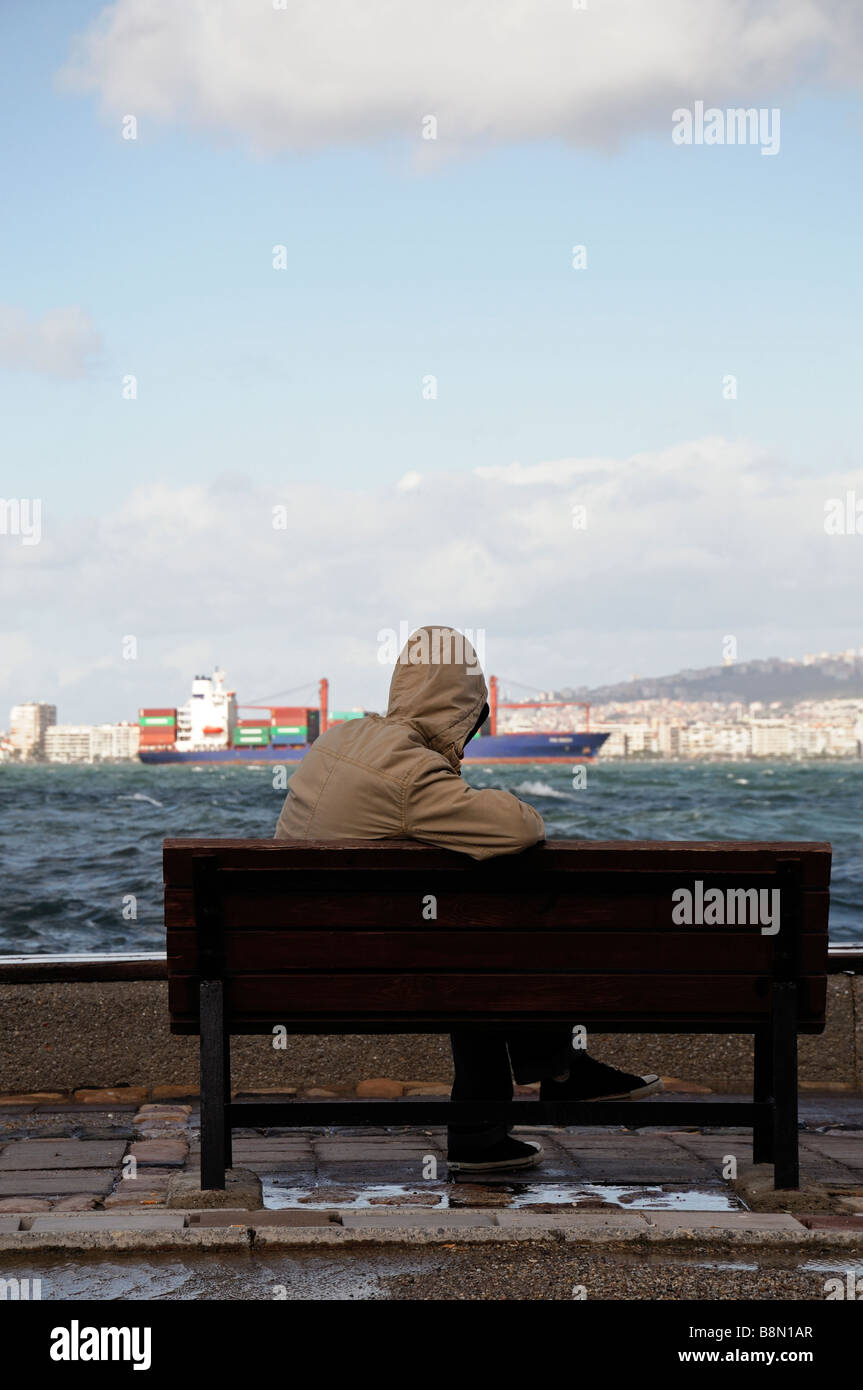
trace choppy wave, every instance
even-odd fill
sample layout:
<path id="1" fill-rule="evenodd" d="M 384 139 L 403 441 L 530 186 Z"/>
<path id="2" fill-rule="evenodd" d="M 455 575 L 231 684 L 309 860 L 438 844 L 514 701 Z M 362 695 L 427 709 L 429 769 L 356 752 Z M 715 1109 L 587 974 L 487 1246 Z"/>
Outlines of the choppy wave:
<path id="1" fill-rule="evenodd" d="M 540 780 L 528 780 L 516 784 L 510 789 L 522 799 L 529 800 L 536 798 L 568 800 L 569 794 Z"/>
<path id="2" fill-rule="evenodd" d="M 284 794 L 273 789 L 267 769 L 239 767 L 198 768 L 131 764 L 107 767 L 0 767 L 0 873 L 4 882 L 0 909 L 0 953 L 159 949 L 164 945 L 160 846 L 166 836 L 271 837 Z M 863 940 L 863 763 L 834 764 L 599 763 L 586 768 L 586 786 L 574 787 L 570 765 L 466 767 L 464 777 L 475 785 L 507 788 L 536 806 L 544 818 L 549 838 L 829 840 L 834 849 L 830 936 L 837 942 Z M 201 772 L 217 780 L 202 782 Z"/>

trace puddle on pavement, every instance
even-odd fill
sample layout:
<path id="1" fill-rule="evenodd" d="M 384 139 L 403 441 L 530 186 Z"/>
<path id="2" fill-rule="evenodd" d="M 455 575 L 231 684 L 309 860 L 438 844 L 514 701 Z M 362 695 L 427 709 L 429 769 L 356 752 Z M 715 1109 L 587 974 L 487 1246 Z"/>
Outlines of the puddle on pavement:
<path id="1" fill-rule="evenodd" d="M 723 1187 L 679 1188 L 645 1185 L 525 1183 L 499 1184 L 485 1188 L 478 1182 L 470 1185 L 473 1192 L 480 1193 L 475 1203 L 469 1199 L 464 1183 L 415 1186 L 396 1184 L 328 1187 L 296 1186 L 275 1178 L 262 1177 L 264 1207 L 269 1209 L 346 1210 L 419 1206 L 436 1210 L 475 1205 L 515 1209 L 538 1207 L 570 1207 L 575 1210 L 601 1210 L 612 1208 L 635 1210 L 690 1210 L 713 1211 L 741 1210 L 741 1203 Z"/>

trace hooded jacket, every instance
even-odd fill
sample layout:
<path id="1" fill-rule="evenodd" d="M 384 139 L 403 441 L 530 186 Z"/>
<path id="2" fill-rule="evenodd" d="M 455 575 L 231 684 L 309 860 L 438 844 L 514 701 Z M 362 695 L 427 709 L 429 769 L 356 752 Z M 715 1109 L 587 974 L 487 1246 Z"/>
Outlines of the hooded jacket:
<path id="1" fill-rule="evenodd" d="M 400 655 L 391 683 L 386 717 L 372 714 L 328 730 L 312 744 L 293 776 L 275 831 L 275 839 L 310 840 L 411 838 L 465 853 L 476 859 L 519 852 L 545 838 L 544 822 L 534 809 L 505 790 L 471 788 L 461 777 L 461 761 L 466 741 L 473 731 L 487 699 L 487 687 L 471 643 L 449 627 L 426 627 L 414 632 Z"/>

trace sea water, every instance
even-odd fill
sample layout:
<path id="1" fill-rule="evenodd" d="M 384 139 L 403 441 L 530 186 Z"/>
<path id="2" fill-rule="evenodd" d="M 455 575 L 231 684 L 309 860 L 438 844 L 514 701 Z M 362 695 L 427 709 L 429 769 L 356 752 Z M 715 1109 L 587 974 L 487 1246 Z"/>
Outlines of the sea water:
<path id="1" fill-rule="evenodd" d="M 157 950 L 164 949 L 160 844 L 166 836 L 271 838 L 285 791 L 274 786 L 274 766 L 148 766 L 133 764 L 0 766 L 0 953 Z M 863 764 L 854 762 L 758 762 L 599 762 L 586 768 L 586 786 L 575 786 L 571 765 L 469 765 L 464 774 L 473 786 L 506 788 L 533 805 L 544 818 L 549 838 L 634 839 L 827 840 L 834 845 L 830 935 L 834 943 L 863 941 Z"/>

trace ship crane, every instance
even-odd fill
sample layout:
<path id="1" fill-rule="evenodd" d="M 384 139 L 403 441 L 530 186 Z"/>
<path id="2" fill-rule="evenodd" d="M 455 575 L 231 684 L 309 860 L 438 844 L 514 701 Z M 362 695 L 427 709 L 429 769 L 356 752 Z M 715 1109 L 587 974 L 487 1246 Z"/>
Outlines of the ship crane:
<path id="1" fill-rule="evenodd" d="M 503 702 L 498 699 L 498 678 L 490 675 L 489 684 L 489 730 L 492 737 L 497 735 L 497 714 L 499 709 L 559 708 L 575 706 L 585 709 L 585 732 L 590 730 L 590 703 L 575 700 L 559 701 L 541 700 L 543 701 L 530 700 L 514 702 Z"/>
<path id="2" fill-rule="evenodd" d="M 327 716 L 328 708 L 328 678 L 321 678 L 318 683 L 320 719 L 319 733 L 323 734 L 327 730 L 328 722 Z M 243 703 L 239 708 L 266 710 L 271 713 L 275 707 L 271 705 Z M 295 690 L 306 689 L 305 685 L 292 688 Z M 292 692 L 282 692 L 283 695 Z"/>

